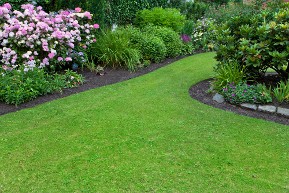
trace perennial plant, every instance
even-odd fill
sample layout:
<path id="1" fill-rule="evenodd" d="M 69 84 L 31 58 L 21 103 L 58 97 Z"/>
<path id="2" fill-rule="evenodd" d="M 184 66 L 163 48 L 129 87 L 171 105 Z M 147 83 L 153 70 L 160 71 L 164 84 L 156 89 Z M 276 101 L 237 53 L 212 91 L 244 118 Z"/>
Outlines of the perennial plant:
<path id="1" fill-rule="evenodd" d="M 92 18 L 91 12 L 84 12 L 79 8 L 75 8 L 75 10 L 62 10 L 58 12 L 50 13 L 46 13 L 40 6 L 36 7 L 31 4 L 25 4 L 21 5 L 22 11 L 13 10 L 10 4 L 7 3 L 0 7 L 0 46 L 0 61 L 4 70 L 10 70 L 17 69 L 23 65 L 24 67 L 24 71 L 32 70 L 35 68 L 43 68 L 51 65 L 58 66 L 74 60 L 78 58 L 82 58 L 83 54 L 81 50 L 86 49 L 88 45 L 95 41 L 96 41 L 92 32 L 95 29 L 99 28 L 98 23 L 93 25 L 89 23 Z"/>

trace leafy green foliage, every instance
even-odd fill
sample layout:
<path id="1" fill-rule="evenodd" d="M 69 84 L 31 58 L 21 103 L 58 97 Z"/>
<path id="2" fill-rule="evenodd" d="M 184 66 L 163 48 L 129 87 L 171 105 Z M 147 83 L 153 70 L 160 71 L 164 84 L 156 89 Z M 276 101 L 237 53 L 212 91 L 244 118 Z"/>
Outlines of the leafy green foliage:
<path id="1" fill-rule="evenodd" d="M 135 22 L 136 26 L 142 27 L 151 24 L 158 26 L 172 28 L 175 32 L 180 32 L 183 27 L 185 20 L 185 16 L 181 15 L 180 11 L 174 8 L 166 8 L 156 7 L 150 10 L 146 9 L 138 12 L 136 16 L 136 20 Z"/>
<path id="2" fill-rule="evenodd" d="M 130 40 L 128 34 L 124 33 L 123 30 L 117 30 L 115 31 L 108 31 L 104 32 L 98 37 L 98 41 L 94 44 L 93 44 L 91 49 L 92 49 L 91 53 L 96 55 L 92 55 L 93 58 L 99 62 L 104 66 L 110 66 L 114 68 L 124 67 L 132 71 L 136 69 L 137 66 L 140 62 L 141 56 L 140 51 L 136 49 L 131 47 L 130 44 Z"/>
<path id="3" fill-rule="evenodd" d="M 270 89 L 267 89 L 265 85 L 260 84 L 256 85 L 249 85 L 245 82 L 241 82 L 237 84 L 233 83 L 228 84 L 227 86 L 223 88 L 222 93 L 224 96 L 225 100 L 232 104 L 251 103 L 267 103 L 272 102 L 272 98 L 270 94 L 271 93 Z"/>
<path id="4" fill-rule="evenodd" d="M 249 17 L 253 15 L 254 14 L 259 12 L 259 10 L 254 7 L 255 6 L 239 3 L 230 3 L 232 4 L 222 5 L 213 5 L 209 7 L 206 11 L 204 15 L 207 18 L 211 18 L 215 20 L 218 24 L 224 23 L 231 19 L 231 18 L 236 16 Z"/>
<path id="5" fill-rule="evenodd" d="M 186 2 L 182 4 L 181 4 L 180 8 L 180 12 L 184 15 L 185 15 L 187 20 L 193 20 L 195 21 L 202 18 L 206 12 L 209 8 L 209 4 L 202 2 Z"/>
<path id="6" fill-rule="evenodd" d="M 68 8 L 73 9 L 76 7 L 80 7 L 85 10 L 90 11 L 93 15 L 94 20 L 102 26 L 109 26 L 115 23 L 119 25 L 124 25 L 133 23 L 134 20 L 138 11 L 146 9 L 151 9 L 155 7 L 162 7 L 166 8 L 170 7 L 174 8 L 179 7 L 183 4 L 182 0 L 172 0 L 169 2 L 166 0 L 144 0 L 140 1 L 136 0 L 88 0 L 50 0 L 49 5 L 50 10 L 56 10 Z"/>
<path id="7" fill-rule="evenodd" d="M 29 71 L 25 72 L 22 70 L 3 71 L 0 77 L 0 100 L 8 104 L 13 104 L 17 105 L 31 100 L 41 95 L 44 95 L 56 91 L 60 91 L 64 88 L 71 88 L 83 83 L 83 77 L 75 72 L 68 70 L 63 74 L 48 74 L 42 69 L 34 69 L 33 71 Z"/>
<path id="8" fill-rule="evenodd" d="M 0 6 L 4 4 L 4 3 L 8 3 L 11 4 L 11 5 L 14 10 L 17 9 L 15 10 L 20 10 L 20 7 L 21 5 L 29 2 L 28 0 L 0 0 Z"/>
<path id="9" fill-rule="evenodd" d="M 53 75 L 55 79 L 55 76 L 57 76 L 64 81 L 64 85 L 61 87 L 66 88 L 73 88 L 78 86 L 82 84 L 83 84 L 84 80 L 83 76 L 74 71 L 68 69 L 67 71 L 66 69 L 64 74 L 55 74 Z"/>
<path id="10" fill-rule="evenodd" d="M 191 36 L 193 33 L 194 29 L 195 21 L 191 20 L 186 20 L 183 27 L 181 31 L 181 34 L 186 34 Z"/>
<path id="11" fill-rule="evenodd" d="M 225 87 L 229 84 L 232 83 L 237 84 L 243 81 L 245 77 L 245 69 L 241 69 L 237 62 L 235 61 L 230 61 L 230 63 L 221 65 L 218 65 L 214 70 L 216 74 L 215 77 L 213 84 L 214 89 L 219 92 Z"/>
<path id="12" fill-rule="evenodd" d="M 169 57 L 174 57 L 178 56 L 182 54 L 182 50 L 183 44 L 181 39 L 178 33 L 177 33 L 171 29 L 166 27 L 162 27 L 158 26 L 149 25 L 143 28 L 144 33 L 151 34 L 161 39 L 164 43 L 166 47 L 166 56 Z"/>
<path id="13" fill-rule="evenodd" d="M 145 61 L 159 62 L 165 59 L 167 53 L 167 49 L 166 46 L 162 40 L 158 37 L 153 34 L 149 33 L 145 33 L 136 28 L 129 28 L 125 29 L 130 31 L 126 33 L 130 34 L 130 40 L 131 46 L 137 49 L 141 52 L 142 56 L 142 59 Z"/>
<path id="14" fill-rule="evenodd" d="M 289 85 L 288 81 L 284 82 L 285 81 L 281 81 L 278 86 L 276 86 L 273 90 L 274 97 L 276 98 L 278 102 L 282 103 L 284 101 L 289 102 Z"/>
<path id="15" fill-rule="evenodd" d="M 190 98 L 187 91 L 190 86 L 210 77 L 212 73 L 212 66 L 214 53 L 204 53 L 185 58 L 148 75 L 139 77 L 135 79 L 73 95 L 25 110 L 1 116 L 0 121 L 0 149 L 0 168 L 1 174 L 0 183 L 2 192 L 142 192 L 193 192 L 223 192 L 286 192 L 288 183 L 288 165 L 289 131 L 287 126 L 268 121 L 252 118 L 213 108 Z"/>
<path id="16" fill-rule="evenodd" d="M 233 59 L 238 62 L 241 67 L 245 66 L 248 71 L 247 77 L 251 78 L 264 75 L 264 74 L 268 68 L 272 68 L 284 79 L 288 78 L 289 70 L 288 59 L 289 61 L 288 48 L 289 44 L 288 33 L 289 26 L 287 22 L 289 17 L 289 10 L 285 9 L 281 9 L 276 13 L 272 13 L 267 10 L 264 11 L 259 14 L 252 15 L 236 16 L 217 29 L 217 54 L 216 59 L 220 62 L 228 63 L 226 62 Z"/>

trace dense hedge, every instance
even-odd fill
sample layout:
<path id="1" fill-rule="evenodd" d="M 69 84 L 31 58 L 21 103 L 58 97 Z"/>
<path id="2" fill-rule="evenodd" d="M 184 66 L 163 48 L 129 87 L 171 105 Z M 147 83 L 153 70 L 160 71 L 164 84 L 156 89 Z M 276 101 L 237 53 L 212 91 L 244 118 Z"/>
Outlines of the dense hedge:
<path id="1" fill-rule="evenodd" d="M 182 0 L 171 0 L 169 4 L 167 0 L 96 0 L 55 0 L 50 0 L 51 10 L 56 10 L 68 8 L 73 9 L 76 7 L 80 7 L 91 12 L 94 16 L 94 18 L 98 23 L 112 25 L 110 24 L 116 23 L 120 25 L 132 23 L 135 17 L 136 13 L 140 10 L 146 9 L 150 9 L 154 7 L 180 7 Z"/>

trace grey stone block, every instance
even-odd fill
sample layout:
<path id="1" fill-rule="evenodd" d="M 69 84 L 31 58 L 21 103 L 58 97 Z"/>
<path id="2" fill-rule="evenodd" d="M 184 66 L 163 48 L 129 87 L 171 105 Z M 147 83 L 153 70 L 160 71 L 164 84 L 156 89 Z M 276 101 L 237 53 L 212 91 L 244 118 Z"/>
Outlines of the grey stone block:
<path id="1" fill-rule="evenodd" d="M 282 115 L 287 116 L 289 117 L 289 109 L 285 108 L 278 107 L 277 109 L 277 113 Z"/>
<path id="2" fill-rule="evenodd" d="M 213 100 L 219 103 L 223 103 L 225 101 L 223 96 L 217 93 L 216 93 L 213 98 Z"/>
<path id="3" fill-rule="evenodd" d="M 275 113 L 277 108 L 275 106 L 269 105 L 259 105 L 258 109 L 259 111 L 263 111 L 273 113 Z"/>
<path id="4" fill-rule="evenodd" d="M 243 103 L 239 106 L 246 108 L 254 110 L 257 110 L 258 106 L 255 104 Z"/>

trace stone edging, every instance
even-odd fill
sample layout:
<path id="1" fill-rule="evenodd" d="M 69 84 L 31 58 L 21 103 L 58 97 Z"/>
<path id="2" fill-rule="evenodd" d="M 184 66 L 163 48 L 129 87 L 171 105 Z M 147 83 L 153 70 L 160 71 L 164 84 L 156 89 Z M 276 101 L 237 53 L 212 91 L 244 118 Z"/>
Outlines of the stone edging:
<path id="1" fill-rule="evenodd" d="M 239 105 L 237 105 L 243 108 L 249 109 L 251 110 L 264 112 L 268 113 L 272 113 L 284 116 L 289 117 L 289 109 L 287 108 L 279 107 L 272 105 L 265 105 L 253 104 L 247 103 L 243 103 Z M 225 101 L 223 96 L 217 93 L 216 93 L 213 98 L 213 100 L 219 103 L 223 103 Z"/>
<path id="2" fill-rule="evenodd" d="M 273 105 L 262 105 L 254 104 L 244 103 L 239 105 L 241 106 L 241 107 L 249 109 L 254 110 L 270 113 L 274 113 L 284 116 L 289 117 L 289 109 L 287 108 L 277 107 Z"/>

